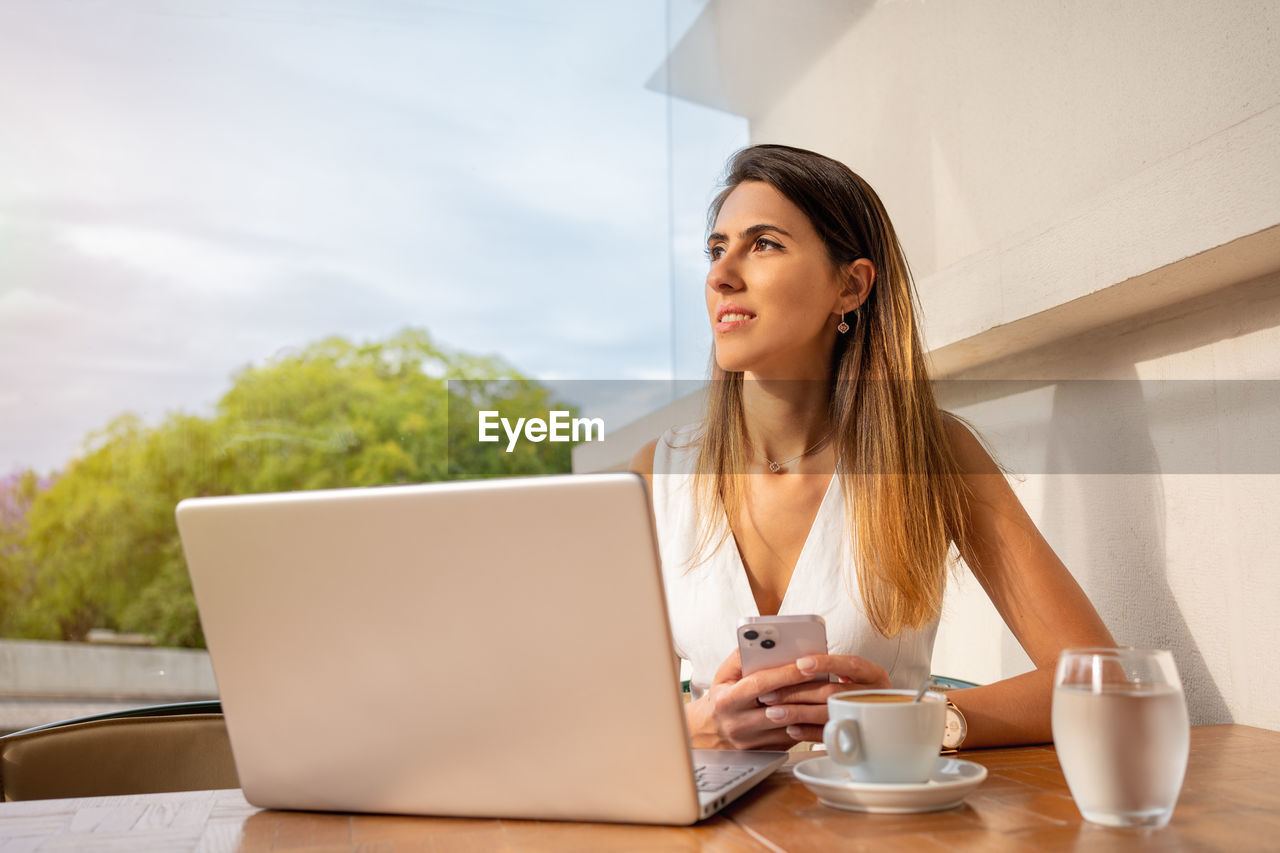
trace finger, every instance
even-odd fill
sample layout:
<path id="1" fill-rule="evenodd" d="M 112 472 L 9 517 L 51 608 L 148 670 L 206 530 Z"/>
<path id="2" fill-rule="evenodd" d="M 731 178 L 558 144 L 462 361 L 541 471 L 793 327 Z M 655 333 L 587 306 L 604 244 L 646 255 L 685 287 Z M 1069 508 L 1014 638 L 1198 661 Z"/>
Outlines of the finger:
<path id="1" fill-rule="evenodd" d="M 807 741 L 820 743 L 823 742 L 823 726 L 801 725 L 790 725 L 785 729 L 787 736 L 797 742 L 803 742 Z"/>
<path id="2" fill-rule="evenodd" d="M 805 683 L 813 680 L 814 672 L 807 673 L 801 672 L 793 662 L 779 666 L 757 671 L 742 677 L 735 687 L 741 695 L 753 699 L 763 694 L 777 691 L 782 688 Z"/>
<path id="3" fill-rule="evenodd" d="M 828 712 L 825 705 L 800 704 L 796 705 L 779 705 L 769 706 L 764 709 L 766 719 L 772 726 L 783 728 L 792 725 L 803 725 L 820 726 L 825 725 L 828 719 Z"/>
<path id="4" fill-rule="evenodd" d="M 713 683 L 736 682 L 742 678 L 742 674 L 740 658 L 740 652 L 735 649 L 718 668 L 713 678 Z"/>
<path id="5" fill-rule="evenodd" d="M 784 704 L 825 704 L 830 696 L 856 688 L 858 686 L 845 683 L 825 682 L 819 683 L 807 682 L 802 684 L 784 688 L 758 697 L 760 702 L 765 705 Z"/>
<path id="6" fill-rule="evenodd" d="M 726 743 L 737 749 L 788 749 L 796 743 L 785 732 L 786 721 L 770 719 L 766 708 L 757 707 L 753 709 L 735 714 L 732 719 L 722 721 L 723 735 Z M 778 716 L 775 710 L 774 716 Z"/>
<path id="7" fill-rule="evenodd" d="M 819 674 L 832 674 L 850 679 L 852 683 L 866 685 L 872 687 L 890 687 L 890 682 L 887 672 L 880 666 L 864 658 L 853 655 L 811 655 L 797 660 L 796 665 L 798 671 L 810 677 Z"/>
<path id="8" fill-rule="evenodd" d="M 779 751 L 785 751 L 795 746 L 798 741 L 794 739 L 784 730 L 780 730 L 769 732 L 767 737 L 763 737 L 758 741 L 749 746 L 743 746 L 742 749 Z"/>

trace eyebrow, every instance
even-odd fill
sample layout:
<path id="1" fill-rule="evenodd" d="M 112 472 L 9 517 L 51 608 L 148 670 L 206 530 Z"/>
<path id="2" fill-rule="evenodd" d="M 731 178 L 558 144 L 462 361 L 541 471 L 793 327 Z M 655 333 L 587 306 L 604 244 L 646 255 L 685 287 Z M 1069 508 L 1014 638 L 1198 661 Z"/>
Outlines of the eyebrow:
<path id="1" fill-rule="evenodd" d="M 745 239 L 764 232 L 774 232 L 787 237 L 793 236 L 788 231 L 776 225 L 767 223 L 761 223 L 750 226 L 738 234 L 739 239 Z M 721 232 L 714 232 L 707 237 L 708 244 L 718 240 L 727 240 L 727 235 Z"/>

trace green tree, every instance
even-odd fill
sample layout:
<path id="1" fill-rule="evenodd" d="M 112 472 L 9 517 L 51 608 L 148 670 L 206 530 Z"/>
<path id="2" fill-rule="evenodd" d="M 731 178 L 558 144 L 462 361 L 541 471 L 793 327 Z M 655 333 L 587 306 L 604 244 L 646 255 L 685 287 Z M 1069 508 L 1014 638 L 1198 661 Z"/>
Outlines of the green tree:
<path id="1" fill-rule="evenodd" d="M 28 469 L 0 479 L 0 636 L 7 634 L 9 624 L 21 601 L 29 594 L 35 579 L 35 569 L 25 545 L 28 526 L 27 515 L 42 487 L 37 473 Z"/>
<path id="2" fill-rule="evenodd" d="M 86 442 L 85 449 L 46 490 L 32 480 L 9 490 L 23 503 L 19 521 L 0 520 L 0 629 L 9 636 L 78 640 L 95 627 L 150 634 L 165 645 L 202 646 L 203 642 L 173 516 L 177 501 L 193 496 L 391 484 L 504 475 L 556 473 L 569 470 L 569 444 L 526 444 L 513 453 L 475 441 L 475 410 L 498 409 L 507 417 L 543 416 L 551 409 L 575 411 L 498 359 L 450 353 L 435 346 L 424 330 L 406 330 L 386 341 L 359 345 L 334 337 L 238 372 L 211 419 L 176 413 L 152 428 L 133 415 L 122 415 Z"/>
<path id="3" fill-rule="evenodd" d="M 84 455 L 73 461 L 53 485 L 40 493 L 30 507 L 23 550 L 27 564 L 33 567 L 32 581 L 22 601 L 8 614 L 6 629 L 11 635 L 49 639 L 81 639 L 94 627 L 153 634 L 161 642 L 184 645 L 199 643 L 200 635 L 189 593 L 167 601 L 157 600 L 152 588 L 186 585 L 186 572 L 173 520 L 173 506 L 185 495 L 218 493 L 218 482 L 227 483 L 226 460 L 220 457 L 220 424 L 187 415 L 174 415 L 152 430 L 134 416 L 125 414 L 89 440 Z M 175 613 L 184 615 L 189 624 L 175 629 Z M 171 626 L 163 632 L 156 629 L 161 623 Z"/>

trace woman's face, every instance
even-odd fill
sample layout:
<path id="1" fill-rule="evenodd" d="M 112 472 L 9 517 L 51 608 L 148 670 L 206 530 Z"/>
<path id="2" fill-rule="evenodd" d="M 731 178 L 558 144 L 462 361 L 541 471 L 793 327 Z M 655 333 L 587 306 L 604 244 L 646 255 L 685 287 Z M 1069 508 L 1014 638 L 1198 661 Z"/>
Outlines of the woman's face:
<path id="1" fill-rule="evenodd" d="M 769 184 L 752 180 L 738 185 L 726 198 L 707 241 L 710 267 L 706 280 L 706 301 L 713 332 L 717 364 L 726 371 L 741 371 L 756 379 L 783 378 L 808 379 L 826 378 L 842 306 L 850 301 L 841 275 L 828 256 L 824 243 L 804 213 Z"/>

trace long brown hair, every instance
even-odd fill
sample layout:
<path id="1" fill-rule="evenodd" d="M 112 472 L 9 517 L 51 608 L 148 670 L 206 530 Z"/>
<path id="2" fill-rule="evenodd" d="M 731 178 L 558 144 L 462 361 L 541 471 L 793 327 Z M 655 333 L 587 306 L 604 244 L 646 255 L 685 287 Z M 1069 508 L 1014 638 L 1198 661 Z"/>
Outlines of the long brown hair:
<path id="1" fill-rule="evenodd" d="M 728 164 L 724 187 L 709 207 L 708 222 L 713 224 L 727 196 L 743 181 L 761 181 L 772 186 L 805 214 L 822 239 L 832 264 L 842 267 L 861 257 L 871 260 L 877 274 L 869 295 L 855 314 L 850 330 L 836 339 L 829 393 L 832 437 L 850 524 L 858 590 L 868 619 L 885 636 L 925 625 L 940 614 L 951 545 L 965 539 L 965 490 L 928 377 L 915 309 L 915 293 L 910 271 L 890 219 L 874 190 L 844 164 L 816 153 L 781 145 L 757 145 L 738 152 Z M 729 533 L 722 520 L 736 518 L 745 498 L 739 472 L 747 472 L 751 454 L 742 406 L 743 373 L 722 370 L 713 360 L 707 412 L 697 459 L 697 501 L 700 535 L 694 562 L 704 559 Z"/>

